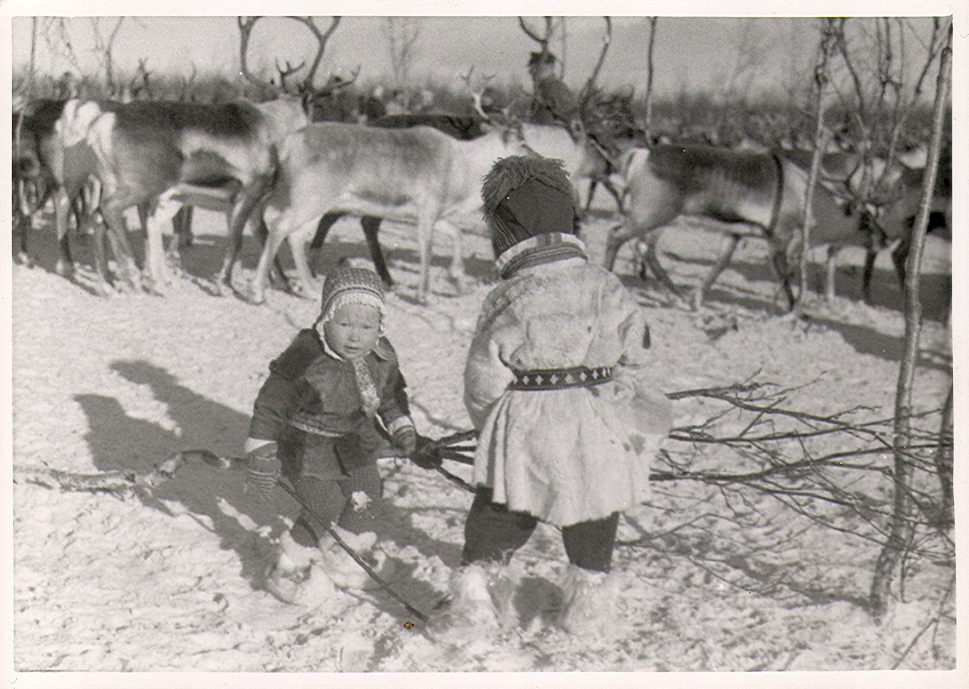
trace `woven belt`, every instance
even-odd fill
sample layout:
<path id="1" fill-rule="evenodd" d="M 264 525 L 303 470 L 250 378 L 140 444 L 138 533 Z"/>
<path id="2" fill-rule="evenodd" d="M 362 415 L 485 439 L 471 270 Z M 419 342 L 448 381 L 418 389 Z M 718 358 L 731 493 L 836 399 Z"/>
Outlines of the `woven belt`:
<path id="1" fill-rule="evenodd" d="M 292 418 L 287 422 L 290 426 L 304 432 L 330 438 L 339 438 L 347 435 L 347 433 L 327 430 L 298 418 Z"/>
<path id="2" fill-rule="evenodd" d="M 533 391 L 563 389 L 574 387 L 587 387 L 603 383 L 612 379 L 612 367 L 607 366 L 592 368 L 580 366 L 571 368 L 553 369 L 539 369 L 516 372 L 516 379 L 508 385 L 508 389 Z"/>

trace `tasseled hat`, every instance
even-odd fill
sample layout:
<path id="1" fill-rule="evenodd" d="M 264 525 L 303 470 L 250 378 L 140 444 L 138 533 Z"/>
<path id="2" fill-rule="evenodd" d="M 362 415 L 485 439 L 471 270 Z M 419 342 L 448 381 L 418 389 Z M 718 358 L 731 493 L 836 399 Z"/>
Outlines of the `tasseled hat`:
<path id="1" fill-rule="evenodd" d="M 491 230 L 493 247 L 496 258 L 516 244 L 531 237 L 553 232 L 574 234 L 577 227 L 573 188 L 560 160 L 528 156 L 511 156 L 497 161 L 485 178 L 482 188 L 485 218 Z"/>
<path id="2" fill-rule="evenodd" d="M 324 323 L 330 320 L 337 309 L 348 304 L 362 304 L 376 307 L 383 316 L 385 310 L 384 301 L 383 285 L 378 275 L 373 271 L 364 268 L 338 267 L 327 275 L 322 292 L 321 314 L 318 322 Z"/>

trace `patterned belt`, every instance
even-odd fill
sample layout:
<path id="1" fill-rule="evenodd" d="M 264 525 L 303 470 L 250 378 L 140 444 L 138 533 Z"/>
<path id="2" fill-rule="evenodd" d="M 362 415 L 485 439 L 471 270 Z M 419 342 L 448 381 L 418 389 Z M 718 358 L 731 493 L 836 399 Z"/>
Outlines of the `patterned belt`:
<path id="1" fill-rule="evenodd" d="M 339 438 L 347 435 L 347 432 L 340 432 L 328 430 L 306 420 L 298 418 L 290 418 L 288 424 L 292 427 L 307 433 L 330 438 Z"/>
<path id="2" fill-rule="evenodd" d="M 591 368 L 580 366 L 571 368 L 553 369 L 539 369 L 516 372 L 516 379 L 508 385 L 508 389 L 533 391 L 563 389 L 574 387 L 588 387 L 603 383 L 612 379 L 612 367 L 607 366 Z"/>

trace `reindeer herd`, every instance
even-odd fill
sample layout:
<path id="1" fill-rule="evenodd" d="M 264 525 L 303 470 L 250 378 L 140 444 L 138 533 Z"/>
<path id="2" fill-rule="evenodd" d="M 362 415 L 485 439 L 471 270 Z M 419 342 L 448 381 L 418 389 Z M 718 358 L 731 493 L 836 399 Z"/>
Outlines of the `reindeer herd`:
<path id="1" fill-rule="evenodd" d="M 71 271 L 70 224 L 93 231 L 95 267 L 105 293 L 113 288 L 164 292 L 177 236 L 164 249 L 166 231 L 185 232 L 184 211 L 197 206 L 225 212 L 229 237 L 222 266 L 213 283 L 217 293 L 233 290 L 233 276 L 246 226 L 250 223 L 264 244 L 246 299 L 262 304 L 276 254 L 284 240 L 291 248 L 299 283 L 292 288 L 306 293 L 313 280 L 306 252 L 307 241 L 318 247 L 337 217 L 359 216 L 378 272 L 391 283 L 377 238 L 382 219 L 412 225 L 420 259 L 416 297 L 425 302 L 430 289 L 429 268 L 435 231 L 446 233 L 454 246 L 449 276 L 460 286 L 464 280 L 461 234 L 481 222 L 479 188 L 484 175 L 496 159 L 510 155 L 539 155 L 562 159 L 576 187 L 589 187 L 579 206 L 588 208 L 595 183 L 606 183 L 615 195 L 618 217 L 606 240 L 606 265 L 612 269 L 622 244 L 636 238 L 644 278 L 647 267 L 673 293 L 680 294 L 657 258 L 658 240 L 679 216 L 716 220 L 730 242 L 691 300 L 698 309 L 705 291 L 728 263 L 741 237 L 752 233 L 767 240 L 774 269 L 792 307 L 791 264 L 799 252 L 810 152 L 795 150 L 735 150 L 630 137 L 612 141 L 622 154 L 611 155 L 584 132 L 487 116 L 479 107 L 475 117 L 441 115 L 393 117 L 372 123 L 313 122 L 303 101 L 284 96 L 262 103 L 239 100 L 218 104 L 153 101 L 123 103 L 89 100 L 34 101 L 15 114 L 14 207 L 15 252 L 28 261 L 28 230 L 52 200 L 59 248 L 58 273 Z M 849 152 L 827 154 L 811 204 L 810 246 L 829 246 L 829 295 L 836 251 L 845 246 L 861 246 L 867 253 L 864 295 L 869 298 L 871 268 L 877 251 L 890 246 L 901 278 L 921 186 L 921 171 L 896 162 L 880 171 L 887 200 L 874 207 L 851 202 L 849 193 L 860 172 L 859 156 Z M 951 231 L 951 182 L 942 175 L 933 203 L 933 225 Z M 126 221 L 129 209 L 137 209 L 145 237 L 140 270 Z M 108 271 L 103 237 L 108 236 L 118 274 Z"/>

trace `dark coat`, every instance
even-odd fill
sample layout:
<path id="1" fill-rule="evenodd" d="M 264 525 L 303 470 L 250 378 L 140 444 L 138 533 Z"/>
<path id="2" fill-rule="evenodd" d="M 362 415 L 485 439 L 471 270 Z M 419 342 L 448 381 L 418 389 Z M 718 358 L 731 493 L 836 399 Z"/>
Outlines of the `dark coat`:
<path id="1" fill-rule="evenodd" d="M 387 446 L 373 419 L 365 414 L 351 363 L 328 355 L 314 329 L 303 329 L 278 358 L 270 363 L 270 374 L 257 395 L 248 437 L 278 441 L 281 458 L 288 473 L 309 473 L 325 476 L 349 471 L 355 466 L 374 461 L 378 450 Z M 399 369 L 396 353 L 387 339 L 381 338 L 374 350 L 366 355 L 366 362 L 381 399 L 376 413 L 385 428 L 409 413 L 404 379 Z"/>

